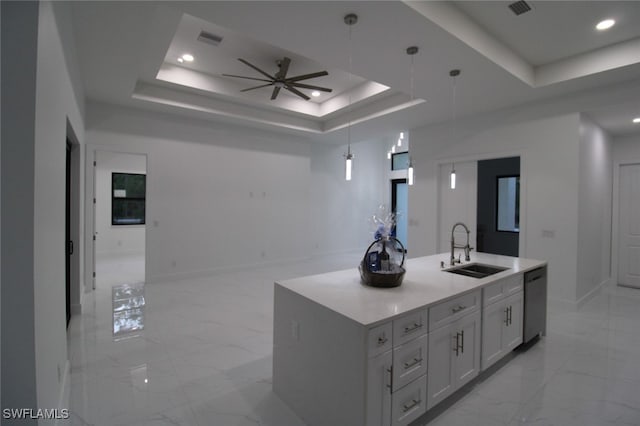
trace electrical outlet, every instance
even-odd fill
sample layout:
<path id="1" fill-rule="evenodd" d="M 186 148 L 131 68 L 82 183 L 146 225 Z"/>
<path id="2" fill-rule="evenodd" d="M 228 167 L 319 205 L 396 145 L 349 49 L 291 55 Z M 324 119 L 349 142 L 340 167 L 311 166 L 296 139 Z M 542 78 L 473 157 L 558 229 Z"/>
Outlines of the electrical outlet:
<path id="1" fill-rule="evenodd" d="M 542 230 L 542 237 L 549 238 L 554 238 L 555 236 L 555 230 Z"/>
<path id="2" fill-rule="evenodd" d="M 297 341 L 299 340 L 299 324 L 297 321 L 293 320 L 291 322 L 291 328 L 292 338 Z"/>

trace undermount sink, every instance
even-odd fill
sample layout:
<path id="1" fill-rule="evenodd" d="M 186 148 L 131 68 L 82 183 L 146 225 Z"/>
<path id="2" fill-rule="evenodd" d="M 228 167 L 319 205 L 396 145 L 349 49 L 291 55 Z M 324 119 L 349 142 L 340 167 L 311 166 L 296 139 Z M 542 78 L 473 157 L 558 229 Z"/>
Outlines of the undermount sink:
<path id="1" fill-rule="evenodd" d="M 447 269 L 444 271 L 456 274 L 463 275 L 476 278 L 483 278 L 503 271 L 509 269 L 509 268 L 502 267 L 483 264 L 473 263 L 474 264 L 469 264 L 450 269 Z"/>

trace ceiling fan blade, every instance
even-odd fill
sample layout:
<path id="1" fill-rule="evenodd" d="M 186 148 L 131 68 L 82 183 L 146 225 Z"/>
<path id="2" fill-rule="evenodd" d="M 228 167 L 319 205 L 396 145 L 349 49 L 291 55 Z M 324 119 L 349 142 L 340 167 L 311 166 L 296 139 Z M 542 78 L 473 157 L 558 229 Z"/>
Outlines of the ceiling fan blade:
<path id="1" fill-rule="evenodd" d="M 259 81 L 270 82 L 271 80 L 256 78 L 243 76 L 227 74 L 222 74 L 222 76 L 232 77 L 239 78 L 254 80 Z"/>
<path id="2" fill-rule="evenodd" d="M 245 92 L 247 91 L 256 89 L 270 86 L 274 83 L 269 83 L 267 84 L 266 84 L 249 88 L 240 90 L 241 92 Z"/>
<path id="3" fill-rule="evenodd" d="M 267 77 L 272 80 L 275 80 L 275 77 L 268 74 L 257 67 L 253 65 L 244 59 L 238 58 L 239 61 L 243 63 L 257 71 Z"/>
<path id="4" fill-rule="evenodd" d="M 321 91 L 328 92 L 332 92 L 332 89 L 318 86 L 304 84 L 302 83 L 292 82 L 287 84 L 291 85 L 290 86 L 308 89 Z"/>
<path id="5" fill-rule="evenodd" d="M 302 80 L 314 78 L 328 75 L 328 71 L 319 71 L 321 72 L 317 72 L 288 78 L 285 79 L 288 83 Z"/>
<path id="6" fill-rule="evenodd" d="M 290 65 L 291 59 L 287 57 L 284 57 L 279 66 L 280 69 L 276 75 L 277 80 L 278 79 L 284 79 L 288 71 L 288 69 Z"/>
<path id="7" fill-rule="evenodd" d="M 309 100 L 310 98 L 308 96 L 296 89 L 292 86 L 286 83 L 285 88 L 300 97 L 306 100 Z"/>
<path id="8" fill-rule="evenodd" d="M 271 100 L 275 100 L 277 97 L 279 93 L 280 89 L 280 87 L 275 86 L 271 96 Z"/>

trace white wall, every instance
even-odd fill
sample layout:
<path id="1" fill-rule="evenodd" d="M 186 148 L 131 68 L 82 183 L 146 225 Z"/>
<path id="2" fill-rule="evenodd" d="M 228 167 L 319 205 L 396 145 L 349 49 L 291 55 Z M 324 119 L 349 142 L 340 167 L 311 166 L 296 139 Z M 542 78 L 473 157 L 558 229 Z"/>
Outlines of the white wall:
<path id="1" fill-rule="evenodd" d="M 112 186 L 112 172 L 146 174 L 146 157 L 142 155 L 130 154 L 107 151 L 96 151 L 96 229 L 97 233 L 96 250 L 96 255 L 137 255 L 144 254 L 145 246 L 145 225 L 137 225 L 115 226 L 111 224 L 112 202 L 111 192 Z"/>
<path id="2" fill-rule="evenodd" d="M 577 244 L 578 254 L 576 300 L 582 301 L 608 281 L 611 276 L 611 248 L 612 190 L 613 181 L 612 162 L 612 138 L 585 115 L 580 115 L 580 146 L 578 228 L 578 240 Z"/>
<path id="3" fill-rule="evenodd" d="M 2 180 L 2 227 L 1 251 L 2 255 L 2 307 L 0 324 L 2 328 L 2 363 L 1 367 L 2 407 L 23 407 L 28 408 L 37 406 L 35 359 L 34 291 L 33 280 L 34 266 L 33 247 L 34 142 L 35 100 L 36 90 L 38 5 L 34 3 L 2 2 L 0 6 L 2 13 L 1 33 L 2 53 L 2 107 L 3 111 L 1 131 L 2 147 Z M 21 44 L 8 42 L 11 40 L 21 40 Z M 25 420 L 25 424 L 36 424 Z"/>
<path id="4" fill-rule="evenodd" d="M 2 371 L 3 407 L 28 407 L 55 408 L 68 407 L 68 369 L 65 308 L 65 176 L 67 122 L 74 128 L 79 144 L 84 140 L 82 108 L 75 99 L 82 99 L 70 80 L 53 7 L 66 7 L 49 2 L 31 3 L 12 3 L 6 8 L 3 2 L 3 17 L 20 26 L 24 32 L 5 38 L 5 21 L 2 40 L 11 41 L 18 52 L 8 52 L 11 62 L 19 64 L 16 74 L 10 75 L 9 83 L 17 88 L 18 93 L 8 93 L 8 100 L 20 115 L 9 120 L 23 129 L 23 134 L 12 134 L 11 140 L 16 144 L 2 154 L 3 174 L 10 173 L 8 180 L 3 176 L 3 197 L 9 196 L 14 214 L 7 225 L 15 234 L 8 234 L 3 211 L 3 262 L 9 261 L 9 272 L 22 269 L 20 276 L 11 276 L 10 287 L 3 278 L 3 301 L 10 301 L 12 308 L 7 310 L 7 304 L 2 308 L 3 344 Z M 17 261 L 5 256 L 5 238 L 12 246 L 10 252 L 21 258 Z M 20 193 L 6 193 L 5 182 L 9 183 Z M 7 9 L 18 13 L 7 17 Z M 2 271 L 4 279 L 7 265 L 3 263 Z M 3 149 L 6 143 L 3 124 Z M 24 62 L 15 62 L 22 57 L 26 58 Z M 54 423 L 42 420 L 38 424 Z M 7 344 L 5 339 L 15 337 Z"/>
<path id="5" fill-rule="evenodd" d="M 66 339 L 65 298 L 65 254 L 63 249 L 65 240 L 65 174 L 67 119 L 71 124 L 81 145 L 84 141 L 83 106 L 76 103 L 76 91 L 80 89 L 72 85 L 65 59 L 65 55 L 53 11 L 54 5 L 50 2 L 39 2 L 38 62 L 36 101 L 35 150 L 34 238 L 34 292 L 37 394 L 39 407 L 50 407 L 67 406 L 65 401 L 61 401 L 64 382 L 68 377 L 68 365 Z"/>
<path id="6" fill-rule="evenodd" d="M 344 147 L 313 145 L 304 138 L 218 123 L 187 119 L 161 114 L 93 103 L 88 109 L 87 140 L 91 149 L 147 154 L 147 226 L 146 237 L 147 281 L 197 274 L 205 274 L 219 269 L 305 258 L 318 253 L 335 253 L 356 249 L 364 251 L 369 240 L 367 218 L 384 194 L 384 173 L 378 173 L 380 147 L 376 142 L 354 144 L 354 179 L 350 182 L 344 181 Z"/>
<path id="7" fill-rule="evenodd" d="M 521 191 L 522 195 L 520 255 L 549 261 L 549 298 L 572 304 L 576 301 L 577 227 L 578 210 L 579 118 L 578 113 L 560 116 L 506 124 L 495 118 L 474 123 L 474 127 L 463 128 L 464 124 L 460 119 L 456 141 L 452 140 L 449 125 L 432 126 L 414 130 L 412 134 L 412 153 L 416 170 L 416 183 L 410 190 L 410 220 L 409 243 L 412 257 L 435 253 L 438 236 L 438 164 L 513 156 L 521 156 Z"/>

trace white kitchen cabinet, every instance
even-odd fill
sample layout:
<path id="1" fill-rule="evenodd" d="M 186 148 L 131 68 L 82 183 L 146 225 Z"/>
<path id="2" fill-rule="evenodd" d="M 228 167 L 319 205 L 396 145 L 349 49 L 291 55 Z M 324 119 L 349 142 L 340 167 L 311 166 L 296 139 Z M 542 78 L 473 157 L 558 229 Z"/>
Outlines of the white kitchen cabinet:
<path id="1" fill-rule="evenodd" d="M 391 385 L 392 377 L 391 375 L 393 359 L 391 350 L 382 354 L 368 359 L 367 377 L 366 426 L 391 426 Z"/>
<path id="2" fill-rule="evenodd" d="M 482 317 L 483 324 L 482 329 L 482 370 L 486 369 L 492 365 L 522 343 L 523 339 L 523 291 L 518 291 L 509 297 L 504 297 L 485 306 L 484 305 Z"/>
<path id="3" fill-rule="evenodd" d="M 428 351 L 429 355 L 427 409 L 430 409 L 446 398 L 462 386 L 478 375 L 480 364 L 480 325 L 481 317 L 479 309 L 430 333 L 429 338 Z"/>
<path id="4" fill-rule="evenodd" d="M 401 287 L 390 289 L 373 288 L 361 285 L 358 270 L 338 271 L 279 282 L 274 287 L 273 391 L 309 426 L 406 426 L 422 416 L 429 409 L 477 376 L 481 360 L 482 310 L 497 303 L 510 303 L 512 328 L 499 337 L 506 347 L 514 345 L 522 338 L 514 331 L 522 325 L 521 279 L 524 272 L 543 266 L 545 262 L 476 253 L 477 262 L 508 268 L 503 272 L 481 280 L 449 273 L 440 269 L 441 255 L 409 260 L 405 279 Z"/>

